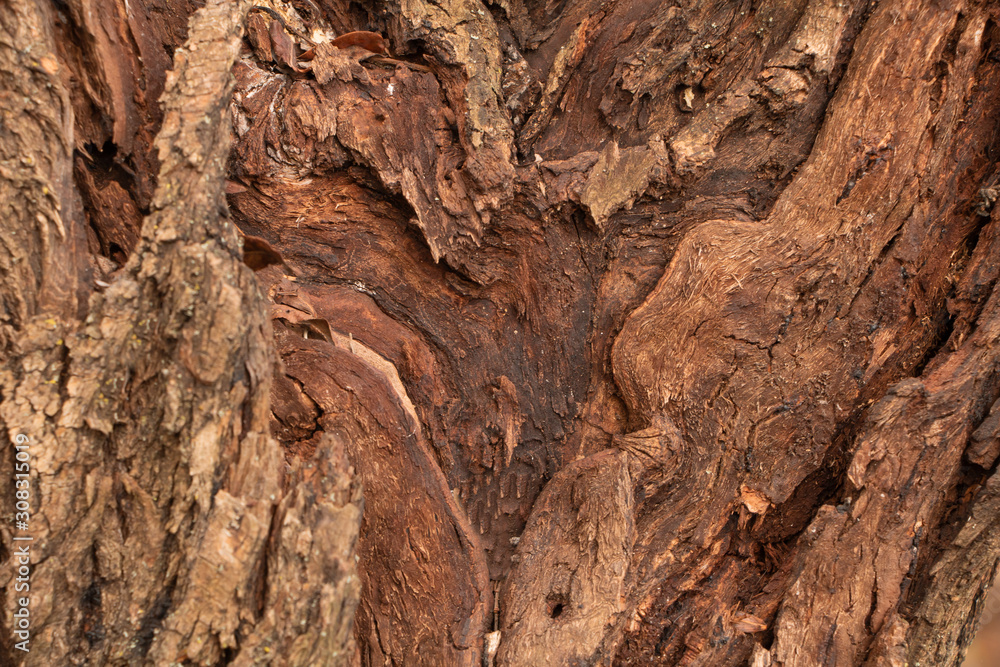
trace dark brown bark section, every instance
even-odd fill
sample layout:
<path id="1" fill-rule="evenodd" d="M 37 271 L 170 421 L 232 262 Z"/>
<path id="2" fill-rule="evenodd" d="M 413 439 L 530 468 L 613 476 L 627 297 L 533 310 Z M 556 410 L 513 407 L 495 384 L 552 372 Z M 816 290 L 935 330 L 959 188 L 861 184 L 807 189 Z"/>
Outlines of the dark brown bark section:
<path id="1" fill-rule="evenodd" d="M 231 198 L 243 226 L 279 245 L 313 295 L 341 305 L 327 322 L 392 361 L 409 391 L 446 475 L 481 532 L 494 580 L 502 580 L 499 661 L 505 665 L 590 661 L 737 664 L 749 659 L 799 665 L 835 654 L 849 664 L 898 649 L 879 628 L 900 628 L 893 615 L 909 589 L 891 595 L 876 586 L 876 562 L 862 566 L 871 578 L 848 576 L 879 602 L 838 626 L 842 644 L 830 645 L 824 614 L 848 613 L 834 595 L 804 617 L 785 596 L 803 578 L 803 561 L 826 562 L 830 550 L 809 541 L 809 522 L 853 501 L 858 489 L 840 482 L 853 449 L 862 445 L 870 406 L 899 380 L 922 370 L 954 318 L 976 319 L 950 286 L 965 267 L 982 219 L 971 210 L 991 166 L 974 147 L 994 144 L 996 94 L 989 84 L 992 23 L 980 8 L 904 5 L 869 12 L 865 4 L 813 2 L 756 7 L 707 3 L 691 10 L 624 3 L 599 10 L 578 3 L 551 15 L 516 4 L 494 14 L 504 47 L 505 88 L 520 154 L 513 199 L 492 213 L 479 245 L 438 253 L 439 233 L 426 225 L 426 205 L 454 208 L 441 193 L 473 176 L 451 167 L 467 130 L 449 138 L 450 116 L 461 117 L 460 96 L 412 83 L 446 71 L 392 70 L 340 68 L 338 77 L 282 84 L 285 75 L 247 70 L 237 165 L 255 164 L 254 188 Z M 432 268 L 400 220 L 407 207 L 357 206 L 383 187 L 413 208 L 420 233 L 455 272 Z M 347 27 L 386 30 L 398 54 L 435 53 L 433 46 L 407 40 L 407 16 L 390 9 Z M 911 573 L 911 544 L 895 543 L 891 590 Z M 535 476 L 559 470 L 538 500 L 518 461 L 538 461 Z M 282 173 L 330 172 L 321 185 L 284 185 Z M 941 492 L 921 498 L 933 518 L 911 518 L 910 525 L 942 522 Z M 290 116 L 307 120 L 279 138 L 268 118 Z M 752 632 L 770 627 L 780 609 L 771 652 L 758 646 Z M 305 158 L 272 148 L 265 160 L 263 146 L 310 146 Z M 421 167 L 419 192 L 403 184 L 405 170 Z M 320 389 L 301 373 L 295 379 L 316 404 Z M 521 536 L 522 491 L 528 491 L 531 516 Z M 995 379 L 976 387 L 978 406 L 995 390 Z M 887 530 L 874 516 L 866 524 L 870 541 Z M 462 437 L 478 430 L 494 442 L 486 448 Z M 960 461 L 965 440 L 949 448 L 950 461 Z M 521 537 L 512 568 L 507 542 Z M 979 420 L 977 409 L 961 413 L 967 426 Z M 954 474 L 940 481 L 942 491 L 959 483 Z M 274 90 L 273 105 L 256 90 Z M 418 479 L 402 465 L 393 474 Z M 424 350 L 413 364 L 413 340 Z"/>
<path id="2" fill-rule="evenodd" d="M 481 665 L 481 640 L 493 612 L 492 593 L 480 539 L 452 494 L 420 427 L 419 419 L 394 366 L 361 342 L 331 331 L 329 304 L 320 301 L 314 309 L 308 295 L 286 282 L 275 287 L 273 316 L 285 324 L 278 325 L 278 349 L 284 361 L 284 376 L 279 378 L 274 390 L 276 414 L 295 418 L 296 425 L 275 424 L 275 432 L 304 427 L 308 431 L 343 434 L 351 460 L 363 462 L 356 475 L 367 496 L 358 551 L 362 601 L 356 621 L 365 664 L 382 664 L 388 662 Z M 316 435 L 306 446 L 311 446 L 323 435 Z"/>

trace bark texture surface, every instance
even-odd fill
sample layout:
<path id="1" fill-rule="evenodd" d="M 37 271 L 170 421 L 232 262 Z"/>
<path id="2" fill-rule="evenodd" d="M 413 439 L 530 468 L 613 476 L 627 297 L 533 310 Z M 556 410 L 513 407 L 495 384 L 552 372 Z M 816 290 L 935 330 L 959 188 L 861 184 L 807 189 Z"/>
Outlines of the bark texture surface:
<path id="1" fill-rule="evenodd" d="M 32 438 L 33 640 L 45 648 L 24 656 L 0 639 L 5 658 L 27 664 L 354 665 L 960 665 L 1000 560 L 1000 403 L 1000 213 L 994 210 L 1000 176 L 1000 10 L 991 2 L 798 0 L 658 2 L 419 0 L 180 3 L 81 1 L 0 5 L 0 227 L 1 418 L 7 438 Z M 0 565 L 7 628 L 15 600 L 11 551 Z M 14 503 L 13 475 L 0 475 L 0 493 Z"/>

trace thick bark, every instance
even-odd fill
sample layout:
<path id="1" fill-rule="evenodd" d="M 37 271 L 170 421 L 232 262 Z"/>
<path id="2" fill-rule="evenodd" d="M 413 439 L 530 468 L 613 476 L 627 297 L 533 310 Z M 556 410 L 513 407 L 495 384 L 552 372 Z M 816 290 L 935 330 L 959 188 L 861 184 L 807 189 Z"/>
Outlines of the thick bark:
<path id="1" fill-rule="evenodd" d="M 298 665 L 345 648 L 356 601 L 353 546 L 361 516 L 341 445 L 331 438 L 311 475 L 298 465 L 290 477 L 298 483 L 282 498 L 282 451 L 266 430 L 274 359 L 270 330 L 253 273 L 240 262 L 237 233 L 225 214 L 223 182 L 230 135 L 228 108 L 232 64 L 238 52 L 242 8 L 214 2 L 194 16 L 184 49 L 177 49 L 163 97 L 163 121 L 156 144 L 160 166 L 156 189 L 132 258 L 104 291 L 94 293 L 83 318 L 70 298 L 88 278 L 79 270 L 83 220 L 61 187 L 72 182 L 73 116 L 51 47 L 51 13 L 45 5 L 3 6 L 5 72 L 21 86 L 25 100 L 37 95 L 44 113 L 5 118 L 6 137 L 23 137 L 19 159 L 6 159 L 3 188 L 16 188 L 1 219 L 21 246 L 7 245 L 9 265 L 24 267 L 7 324 L 0 416 L 12 442 L 30 442 L 30 516 L 26 526 L 3 525 L 6 550 L 4 664 L 92 664 L 96 665 L 253 663 L 273 646 Z M 19 597 L 29 598 L 30 636 L 27 653 L 10 644 Z M 30 544 L 30 590 L 15 588 L 14 548 Z M 7 449 L 4 496 L 14 500 L 13 450 Z M 326 627 L 326 638 L 298 627 L 308 621 Z M 42 297 L 51 293 L 64 297 L 61 305 Z M 11 533 L 33 540 L 13 542 Z"/>
<path id="2" fill-rule="evenodd" d="M 31 438 L 32 654 L 1 644 L 7 660 L 41 664 L 372 664 L 959 665 L 1000 559 L 997 460 L 1000 455 L 1000 212 L 994 212 L 1000 132 L 1000 20 L 992 3 L 835 0 L 677 3 L 387 0 L 370 5 L 324 0 L 262 6 L 73 0 L 68 4 L 0 5 L 3 215 L 0 416 L 9 439 Z M 14 552 L 0 569 L 8 629 L 16 606 Z M 13 473 L 0 490 L 14 505 Z"/>

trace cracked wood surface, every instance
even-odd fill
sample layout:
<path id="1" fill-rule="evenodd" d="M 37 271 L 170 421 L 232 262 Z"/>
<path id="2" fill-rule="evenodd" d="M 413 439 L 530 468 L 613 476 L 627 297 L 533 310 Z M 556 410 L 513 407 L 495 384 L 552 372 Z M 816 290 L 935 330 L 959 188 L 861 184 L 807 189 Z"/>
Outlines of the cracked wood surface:
<path id="1" fill-rule="evenodd" d="M 997 175 L 1000 30 L 995 6 L 980 2 L 785 0 L 692 3 L 392 1 L 370 6 L 332 0 L 269 4 L 262 12 L 209 4 L 185 30 L 191 7 L 75 1 L 56 13 L 39 4 L 30 37 L 50 50 L 28 68 L 3 65 L 11 87 L 45 87 L 39 128 L 59 129 L 39 166 L 21 161 L 0 186 L 47 195 L 20 198 L 2 223 L 21 234 L 0 259 L 25 275 L 0 282 L 7 359 L 0 415 L 10 436 L 28 426 L 26 405 L 45 406 L 29 425 L 76 448 L 93 469 L 43 462 L 79 494 L 42 501 L 55 526 L 86 515 L 72 541 L 55 541 L 47 580 L 76 558 L 60 600 L 83 599 L 76 616 L 41 623 L 58 646 L 101 660 L 231 664 L 479 664 L 848 665 L 959 664 L 996 569 L 997 351 Z M 225 208 L 244 234 L 280 256 L 253 279 L 243 265 Z M 335 35 L 379 35 L 377 54 Z M 121 58 L 106 57 L 113 44 L 129 44 Z"/>

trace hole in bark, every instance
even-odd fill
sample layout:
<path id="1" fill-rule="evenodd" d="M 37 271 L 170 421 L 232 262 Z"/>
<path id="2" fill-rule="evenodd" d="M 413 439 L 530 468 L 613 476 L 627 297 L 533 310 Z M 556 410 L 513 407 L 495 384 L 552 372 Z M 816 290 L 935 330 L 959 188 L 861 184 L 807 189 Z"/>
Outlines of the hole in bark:
<path id="1" fill-rule="evenodd" d="M 128 253 L 118 244 L 110 241 L 108 248 L 109 257 L 120 265 L 122 265 L 128 260 Z"/>
<path id="2" fill-rule="evenodd" d="M 91 647 L 101 642 L 105 637 L 106 632 L 103 625 L 101 612 L 102 596 L 101 588 L 97 582 L 93 582 L 83 593 L 80 603 L 80 610 L 83 616 L 82 623 L 85 638 Z"/>
<path id="3" fill-rule="evenodd" d="M 115 160 L 117 153 L 117 146 L 111 140 L 107 140 L 104 144 L 99 147 L 93 142 L 88 142 L 84 145 L 85 153 L 90 159 L 93 171 L 98 171 L 102 173 L 110 173 L 115 167 Z"/>
<path id="4" fill-rule="evenodd" d="M 547 599 L 548 612 L 551 619 L 556 619 L 561 617 L 566 610 L 569 604 L 568 598 L 565 594 L 559 593 L 550 593 Z"/>

